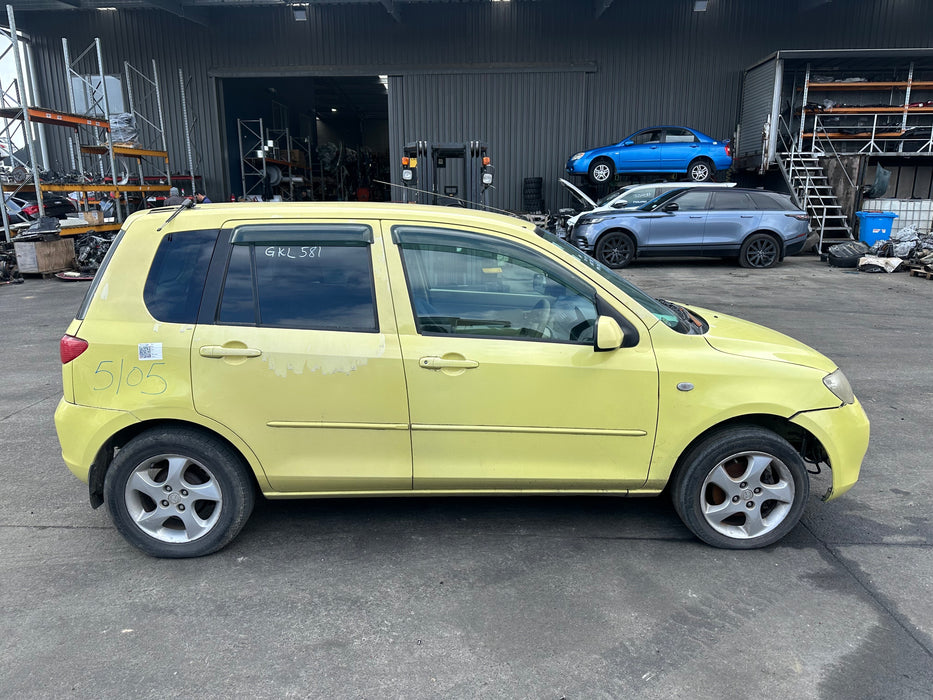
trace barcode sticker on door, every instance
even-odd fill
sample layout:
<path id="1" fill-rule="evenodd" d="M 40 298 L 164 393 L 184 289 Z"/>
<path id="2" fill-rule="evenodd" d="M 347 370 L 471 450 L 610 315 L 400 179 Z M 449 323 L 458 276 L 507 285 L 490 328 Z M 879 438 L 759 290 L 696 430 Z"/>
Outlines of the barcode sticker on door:
<path id="1" fill-rule="evenodd" d="M 163 360 L 162 349 L 162 343 L 140 343 L 138 346 L 138 359 L 142 361 L 145 360 Z"/>

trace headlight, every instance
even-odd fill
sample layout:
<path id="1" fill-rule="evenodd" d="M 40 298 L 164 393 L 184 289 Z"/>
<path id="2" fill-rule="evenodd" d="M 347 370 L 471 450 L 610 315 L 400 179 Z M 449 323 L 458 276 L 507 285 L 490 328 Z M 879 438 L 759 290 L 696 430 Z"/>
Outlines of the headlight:
<path id="1" fill-rule="evenodd" d="M 577 225 L 581 227 L 585 226 L 590 225 L 598 224 L 606 220 L 612 218 L 608 216 L 598 216 L 591 218 L 582 218 L 577 221 Z"/>
<path id="2" fill-rule="evenodd" d="M 824 385 L 838 398 L 845 404 L 853 404 L 855 399 L 853 391 L 849 382 L 841 370 L 837 370 L 832 373 L 827 375 L 823 379 Z"/>
<path id="3" fill-rule="evenodd" d="M 571 156 L 570 161 L 573 162 L 581 158 L 586 154 L 582 152 L 581 153 L 573 154 L 575 155 Z"/>

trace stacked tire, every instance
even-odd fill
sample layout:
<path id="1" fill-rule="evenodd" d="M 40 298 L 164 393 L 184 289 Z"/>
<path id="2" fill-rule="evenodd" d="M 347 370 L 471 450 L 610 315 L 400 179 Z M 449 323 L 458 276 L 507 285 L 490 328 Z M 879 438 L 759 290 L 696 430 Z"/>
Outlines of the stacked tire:
<path id="1" fill-rule="evenodd" d="M 542 195 L 543 181 L 543 177 L 532 177 L 523 179 L 523 210 L 527 213 L 543 213 L 545 209 Z"/>

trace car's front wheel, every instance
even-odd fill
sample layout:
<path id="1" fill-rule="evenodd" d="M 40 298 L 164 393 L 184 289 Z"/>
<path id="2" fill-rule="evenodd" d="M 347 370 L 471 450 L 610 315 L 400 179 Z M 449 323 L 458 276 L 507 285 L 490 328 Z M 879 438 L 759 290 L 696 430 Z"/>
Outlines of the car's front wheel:
<path id="1" fill-rule="evenodd" d="M 787 441 L 772 431 L 752 426 L 727 428 L 712 434 L 689 451 L 672 480 L 671 493 L 675 509 L 686 526 L 701 540 L 716 547 L 732 549 L 749 549 L 767 546 L 781 539 L 795 526 L 802 514 L 809 495 L 809 478 L 801 457 Z"/>
<path id="2" fill-rule="evenodd" d="M 694 182 L 703 182 L 713 180 L 715 172 L 713 164 L 708 160 L 704 158 L 698 158 L 690 163 L 688 167 L 687 174 L 690 180 Z"/>
<path id="3" fill-rule="evenodd" d="M 118 451 L 107 472 L 104 487 L 105 499 L 112 519 L 117 529 L 130 543 L 151 556 L 172 558 L 195 557 L 210 554 L 224 547 L 239 533 L 251 513 L 254 502 L 253 484 L 241 457 L 231 447 L 215 437 L 188 429 L 164 429 L 142 433 Z"/>
<path id="4" fill-rule="evenodd" d="M 596 158 L 590 165 L 588 169 L 588 177 L 593 184 L 601 184 L 611 181 L 615 174 L 615 168 L 613 162 L 606 158 Z"/>
<path id="5" fill-rule="evenodd" d="M 740 266 L 747 268 L 756 268 L 763 269 L 773 267 L 780 259 L 780 245 L 773 236 L 763 233 L 758 233 L 750 236 L 745 240 L 740 250 L 739 259 Z"/>
<path id="6" fill-rule="evenodd" d="M 608 267 L 615 269 L 623 268 L 629 265 L 634 258 L 636 249 L 634 240 L 629 233 L 618 231 L 606 233 L 598 242 L 595 249 L 596 259 Z"/>

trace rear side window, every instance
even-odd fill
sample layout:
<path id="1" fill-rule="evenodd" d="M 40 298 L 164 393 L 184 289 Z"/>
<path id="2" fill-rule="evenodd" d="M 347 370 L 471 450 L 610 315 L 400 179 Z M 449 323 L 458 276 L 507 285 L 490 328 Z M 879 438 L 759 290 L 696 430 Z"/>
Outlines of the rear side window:
<path id="1" fill-rule="evenodd" d="M 376 332 L 378 328 L 370 247 L 372 235 L 368 227 L 350 225 L 282 227 L 243 227 L 234 233 L 217 319 L 219 323 L 302 329 L 360 332 Z"/>
<path id="2" fill-rule="evenodd" d="M 748 195 L 744 192 L 722 191 L 724 192 L 714 192 L 712 196 L 713 199 L 712 210 L 754 210 L 756 207 L 749 199 Z"/>
<path id="3" fill-rule="evenodd" d="M 217 238 L 218 231 L 189 231 L 171 233 L 164 236 L 155 255 L 147 277 L 144 289 L 144 301 L 151 315 L 159 321 L 174 323 L 196 323 L 208 268 Z"/>
<path id="4" fill-rule="evenodd" d="M 110 262 L 118 246 L 124 237 L 125 229 L 121 229 L 112 242 L 92 282 L 87 291 L 83 301 L 76 315 L 76 319 L 83 320 L 94 297 L 101 280 L 105 275 Z"/>
<path id="5" fill-rule="evenodd" d="M 765 211 L 789 211 L 798 209 L 788 197 L 777 193 L 761 192 L 753 192 L 749 193 L 758 209 Z"/>

